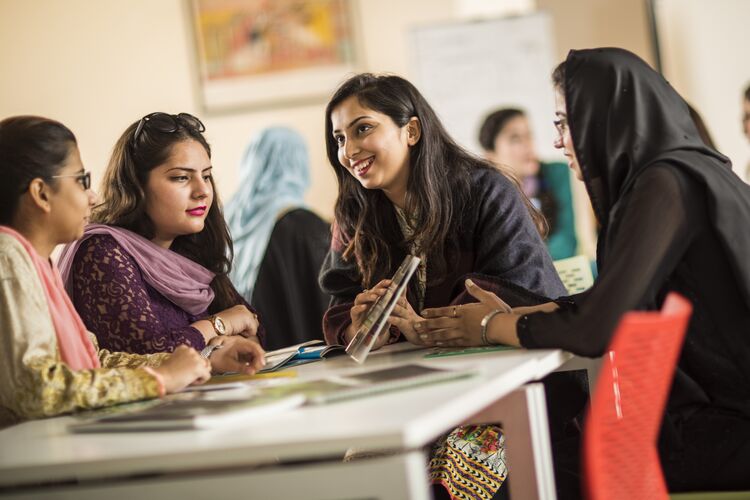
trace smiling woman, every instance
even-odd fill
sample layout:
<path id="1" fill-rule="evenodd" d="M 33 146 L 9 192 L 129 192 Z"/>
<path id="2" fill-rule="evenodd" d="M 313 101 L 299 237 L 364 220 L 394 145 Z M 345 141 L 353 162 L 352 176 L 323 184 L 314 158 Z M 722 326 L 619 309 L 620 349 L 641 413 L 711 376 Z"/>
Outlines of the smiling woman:
<path id="1" fill-rule="evenodd" d="M 540 297 L 557 297 L 565 292 L 520 192 L 514 183 L 488 163 L 462 150 L 446 132 L 431 107 L 412 84 L 398 76 L 362 74 L 351 78 L 336 91 L 326 109 L 326 141 L 328 158 L 339 183 L 331 248 L 321 270 L 320 281 L 323 290 L 333 296 L 332 305 L 324 317 L 324 332 L 329 343 L 344 343 L 351 340 L 362 321 L 365 312 L 385 289 L 387 281 L 408 252 L 422 259 L 405 295 L 390 317 L 390 335 L 381 334 L 375 346 L 403 340 L 422 345 L 424 341 L 414 328 L 424 307 L 456 305 L 473 299 L 455 286 L 470 276 L 494 290 L 507 287 L 526 289 Z M 428 469 L 433 483 L 446 487 L 435 489 L 439 498 L 448 491 L 452 498 L 463 498 L 468 479 L 475 498 L 491 498 L 503 481 L 506 473 L 500 429 L 493 425 L 460 427 L 436 443 Z"/>
<path id="2" fill-rule="evenodd" d="M 153 113 L 130 125 L 117 142 L 105 175 L 102 192 L 103 202 L 94 209 L 93 220 L 98 223 L 88 226 L 82 239 L 64 250 L 59 264 L 75 305 L 87 325 L 96 335 L 103 346 L 136 353 L 168 352 L 183 343 L 209 354 L 214 371 L 252 371 L 262 364 L 260 343 L 263 333 L 256 314 L 234 289 L 227 275 L 231 266 L 231 242 L 214 186 L 209 146 L 202 133 L 205 129 L 201 121 L 188 114 Z M 233 347 L 216 351 L 210 347 L 218 344 Z"/>
<path id="3" fill-rule="evenodd" d="M 422 264 L 410 286 L 409 299 L 396 309 L 392 318 L 394 341 L 402 335 L 415 344 L 421 343 L 413 327 L 422 308 L 466 301 L 470 298 L 455 289 L 470 273 L 491 288 L 508 284 L 526 289 L 542 297 L 556 297 L 565 293 L 524 201 L 524 196 L 509 179 L 486 162 L 462 150 L 446 132 L 431 107 L 413 85 L 400 77 L 363 74 L 349 79 L 335 93 L 326 110 L 326 141 L 328 157 L 339 184 L 331 249 L 321 271 L 320 280 L 322 288 L 333 296 L 333 306 L 323 319 L 326 338 L 332 343 L 349 341 L 367 309 L 382 289 L 377 282 L 391 276 L 407 252 L 422 257 Z"/>

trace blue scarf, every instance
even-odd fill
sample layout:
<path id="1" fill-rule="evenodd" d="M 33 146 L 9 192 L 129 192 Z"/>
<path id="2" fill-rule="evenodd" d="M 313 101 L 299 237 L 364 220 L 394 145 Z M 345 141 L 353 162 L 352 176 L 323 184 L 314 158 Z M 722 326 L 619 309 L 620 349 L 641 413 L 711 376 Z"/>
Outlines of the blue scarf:
<path id="1" fill-rule="evenodd" d="M 240 167 L 239 189 L 226 205 L 225 216 L 233 239 L 234 249 L 234 261 L 230 279 L 245 299 L 250 303 L 259 269 L 275 224 L 280 214 L 294 208 L 305 207 L 304 194 L 309 186 L 309 164 L 306 145 L 299 134 L 287 128 L 273 127 L 264 130 L 252 140 L 246 151 Z"/>

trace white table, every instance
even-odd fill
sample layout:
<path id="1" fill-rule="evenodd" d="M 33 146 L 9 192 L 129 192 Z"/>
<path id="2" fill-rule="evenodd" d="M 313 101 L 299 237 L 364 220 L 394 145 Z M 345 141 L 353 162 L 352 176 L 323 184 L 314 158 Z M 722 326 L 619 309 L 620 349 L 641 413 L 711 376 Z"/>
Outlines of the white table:
<path id="1" fill-rule="evenodd" d="M 511 493 L 516 498 L 555 498 L 544 393 L 541 384 L 527 384 L 561 367 L 572 356 L 559 350 L 516 350 L 428 359 L 424 359 L 425 351 L 402 343 L 372 354 L 363 368 L 370 369 L 415 361 L 441 367 L 474 368 L 479 376 L 328 405 L 299 408 L 256 423 L 221 430 L 148 433 L 72 434 L 66 430 L 72 416 L 28 422 L 0 431 L 0 496 L 15 498 L 105 498 L 192 498 L 333 499 L 358 498 L 429 499 L 430 491 L 426 476 L 426 454 L 423 448 L 439 436 L 462 423 L 502 422 L 505 430 L 507 455 L 512 476 Z M 344 357 L 297 367 L 298 377 L 302 379 L 363 369 Z M 342 462 L 342 455 L 350 448 L 397 452 L 376 458 Z"/>

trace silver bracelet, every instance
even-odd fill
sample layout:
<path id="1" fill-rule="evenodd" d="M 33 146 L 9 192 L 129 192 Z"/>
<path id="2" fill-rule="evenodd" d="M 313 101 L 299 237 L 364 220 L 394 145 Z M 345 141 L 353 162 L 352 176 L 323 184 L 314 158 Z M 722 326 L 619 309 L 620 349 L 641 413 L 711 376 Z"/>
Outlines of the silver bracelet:
<path id="1" fill-rule="evenodd" d="M 483 317 L 480 324 L 481 328 L 481 337 L 482 345 L 489 346 L 487 345 L 492 345 L 489 341 L 487 337 L 487 330 L 489 323 L 497 314 L 506 312 L 502 309 L 495 309 Z"/>
<path id="2" fill-rule="evenodd" d="M 214 351 L 223 347 L 223 344 L 219 343 L 220 344 L 210 344 L 205 347 L 200 353 L 200 356 L 205 359 L 209 359 L 212 354 Z"/>

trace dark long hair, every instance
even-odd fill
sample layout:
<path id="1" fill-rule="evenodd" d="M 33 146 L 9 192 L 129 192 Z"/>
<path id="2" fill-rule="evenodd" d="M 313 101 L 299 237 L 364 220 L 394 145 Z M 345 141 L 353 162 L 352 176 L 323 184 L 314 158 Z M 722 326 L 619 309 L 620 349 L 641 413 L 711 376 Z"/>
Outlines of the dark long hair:
<path id="1" fill-rule="evenodd" d="M 557 208 L 553 198 L 546 193 L 542 200 L 543 208 L 541 212 L 535 208 L 523 191 L 520 179 L 513 169 L 506 165 L 497 163 L 496 168 L 514 183 L 516 187 L 522 194 L 522 199 L 538 231 L 542 237 L 546 237 L 553 223 L 545 218 L 555 219 Z M 485 118 L 480 128 L 478 139 L 481 147 L 488 152 L 495 150 L 495 140 L 511 119 L 518 117 L 526 117 L 526 113 L 522 110 L 517 108 L 502 108 L 491 113 Z"/>
<path id="2" fill-rule="evenodd" d="M 494 111 L 485 118 L 480 127 L 479 135 L 478 139 L 481 147 L 486 151 L 494 151 L 495 147 L 495 139 L 502 131 L 510 120 L 517 117 L 524 117 L 525 114 L 523 110 L 516 108 L 503 108 Z"/>
<path id="3" fill-rule="evenodd" d="M 77 142 L 73 133 L 64 125 L 56 121 L 36 116 L 15 116 L 0 121 L 0 175 L 3 179 L 0 183 L 0 224 L 10 226 L 18 208 L 19 200 L 33 179 L 40 178 L 52 184 L 52 176 L 57 175 Z"/>
<path id="4" fill-rule="evenodd" d="M 179 119 L 175 119 L 175 131 L 165 132 L 145 126 L 135 141 L 134 136 L 140 122 L 135 122 L 128 127 L 116 143 L 102 182 L 101 193 L 102 203 L 94 208 L 91 221 L 125 228 L 151 240 L 155 235 L 155 227 L 145 211 L 145 188 L 151 171 L 168 160 L 174 146 L 183 141 L 193 140 L 202 145 L 210 159 L 211 155 L 210 146 L 200 131 Z M 216 274 L 211 286 L 216 297 L 208 309 L 212 314 L 236 304 L 236 295 L 228 277 L 233 256 L 231 237 L 223 215 L 220 200 L 212 177 L 210 180 L 214 194 L 212 204 L 209 209 L 203 230 L 194 234 L 177 236 L 169 249 L 202 265 Z"/>
<path id="5" fill-rule="evenodd" d="M 346 260 L 354 258 L 361 273 L 362 285 L 368 288 L 378 279 L 390 273 L 394 263 L 394 246 L 415 247 L 418 254 L 426 255 L 434 271 L 430 277 L 431 282 L 440 282 L 456 254 L 458 233 L 464 211 L 469 202 L 470 171 L 475 168 L 491 168 L 488 163 L 470 154 L 456 144 L 448 134 L 433 110 L 416 88 L 405 79 L 390 75 L 359 74 L 346 81 L 337 89 L 326 108 L 325 139 L 328 158 L 338 179 L 339 191 L 335 207 L 336 233 L 332 236 L 344 246 L 343 256 Z M 410 168 L 405 204 L 405 210 L 413 222 L 414 235 L 407 239 L 401 234 L 392 204 L 381 190 L 366 190 L 338 161 L 338 146 L 334 138 L 331 117 L 333 110 L 345 100 L 354 95 L 362 105 L 388 116 L 399 127 L 405 126 L 415 116 L 421 124 L 421 135 L 417 143 L 409 149 Z"/>

